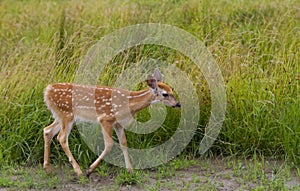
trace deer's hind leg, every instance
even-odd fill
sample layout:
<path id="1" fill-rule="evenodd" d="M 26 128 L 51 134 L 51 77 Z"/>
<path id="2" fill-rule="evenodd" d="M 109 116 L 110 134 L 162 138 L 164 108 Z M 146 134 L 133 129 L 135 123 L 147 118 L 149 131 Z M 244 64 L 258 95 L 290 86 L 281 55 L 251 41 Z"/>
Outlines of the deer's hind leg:
<path id="1" fill-rule="evenodd" d="M 48 171 L 48 174 L 51 170 L 50 163 L 50 151 L 51 141 L 54 136 L 58 133 L 61 128 L 61 124 L 57 121 L 59 120 L 55 120 L 52 124 L 48 126 L 43 129 L 44 139 L 44 162 L 43 166 L 47 173 Z"/>
<path id="2" fill-rule="evenodd" d="M 71 131 L 73 123 L 73 118 L 66 118 L 62 119 L 62 127 L 57 137 L 57 138 L 63 149 L 69 160 L 69 161 L 72 165 L 74 170 L 79 178 L 82 173 L 80 167 L 74 158 L 69 148 L 68 141 L 68 137 Z"/>

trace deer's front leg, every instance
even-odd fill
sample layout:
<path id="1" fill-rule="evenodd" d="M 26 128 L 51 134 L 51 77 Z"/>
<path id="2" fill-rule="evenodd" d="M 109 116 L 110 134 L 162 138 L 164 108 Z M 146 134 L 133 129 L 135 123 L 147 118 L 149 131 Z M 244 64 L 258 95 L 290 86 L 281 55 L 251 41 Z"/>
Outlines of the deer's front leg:
<path id="1" fill-rule="evenodd" d="M 115 129 L 117 136 L 119 140 L 120 146 L 122 150 L 125 160 L 126 167 L 129 173 L 132 173 L 133 171 L 132 166 L 130 162 L 130 159 L 128 154 L 127 145 L 126 136 L 124 130 L 124 129 L 121 125 L 117 124 L 115 127 Z"/>
<path id="2" fill-rule="evenodd" d="M 100 125 L 101 123 L 103 138 L 104 136 L 104 141 L 105 147 L 103 151 L 99 157 L 96 160 L 89 168 L 86 173 L 87 178 L 88 177 L 100 163 L 106 154 L 111 150 L 113 145 L 112 132 L 112 123 L 111 121 L 107 121 L 102 119 L 99 119 Z"/>

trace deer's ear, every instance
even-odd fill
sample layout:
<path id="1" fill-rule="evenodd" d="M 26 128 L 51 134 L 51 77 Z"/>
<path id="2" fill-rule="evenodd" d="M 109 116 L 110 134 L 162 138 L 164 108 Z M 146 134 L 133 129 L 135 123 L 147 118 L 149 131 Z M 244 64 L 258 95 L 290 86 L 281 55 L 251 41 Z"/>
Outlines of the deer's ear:
<path id="1" fill-rule="evenodd" d="M 157 81 L 152 75 L 148 75 L 147 80 L 147 85 L 155 91 L 157 90 Z"/>
<path id="2" fill-rule="evenodd" d="M 154 75 L 153 76 L 157 81 L 162 82 L 162 75 L 157 67 L 154 71 Z"/>

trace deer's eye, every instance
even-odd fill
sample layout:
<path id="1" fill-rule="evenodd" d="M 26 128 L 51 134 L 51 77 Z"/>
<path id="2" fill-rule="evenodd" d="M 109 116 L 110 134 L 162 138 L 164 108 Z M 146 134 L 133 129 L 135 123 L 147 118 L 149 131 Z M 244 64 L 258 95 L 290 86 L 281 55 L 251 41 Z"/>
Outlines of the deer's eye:
<path id="1" fill-rule="evenodd" d="M 167 93 L 162 93 L 162 96 L 166 98 L 167 97 L 170 95 Z"/>

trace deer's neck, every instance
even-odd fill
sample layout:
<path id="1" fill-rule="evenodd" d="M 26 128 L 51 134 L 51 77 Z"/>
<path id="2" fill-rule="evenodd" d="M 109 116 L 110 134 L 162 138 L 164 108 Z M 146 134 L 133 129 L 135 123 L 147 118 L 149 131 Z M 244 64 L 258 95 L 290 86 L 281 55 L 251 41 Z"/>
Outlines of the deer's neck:
<path id="1" fill-rule="evenodd" d="M 145 89 L 147 90 L 136 91 L 130 92 L 129 103 L 129 105 L 131 113 L 135 114 L 137 112 L 149 106 L 153 101 L 155 96 L 150 89 Z"/>

